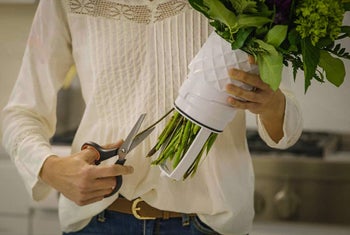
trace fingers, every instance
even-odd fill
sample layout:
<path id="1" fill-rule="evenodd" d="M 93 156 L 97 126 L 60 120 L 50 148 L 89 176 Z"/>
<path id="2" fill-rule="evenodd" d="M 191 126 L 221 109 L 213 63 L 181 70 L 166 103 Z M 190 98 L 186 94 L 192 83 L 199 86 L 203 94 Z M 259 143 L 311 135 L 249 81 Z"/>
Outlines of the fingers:
<path id="1" fill-rule="evenodd" d="M 232 97 L 228 97 L 227 102 L 232 106 L 238 109 L 255 110 L 257 110 L 260 106 L 260 104 L 258 103 L 253 102 L 241 101 Z"/>
<path id="2" fill-rule="evenodd" d="M 242 87 L 244 86 L 238 86 L 234 84 L 227 84 L 226 89 L 227 93 L 233 97 L 228 97 L 227 102 L 232 106 L 239 109 L 249 110 L 253 113 L 268 116 L 272 116 L 266 114 L 274 114 L 277 110 L 281 110 L 280 114 L 284 112 L 284 96 L 280 90 L 274 91 L 267 83 L 263 82 L 259 76 L 255 74 L 253 74 L 236 69 L 232 68 L 233 69 L 229 69 L 228 73 L 231 79 L 241 82 L 255 88 L 251 90 L 247 90 Z M 255 63 L 254 57 L 249 57 L 249 63 Z"/>
<path id="3" fill-rule="evenodd" d="M 94 148 L 88 145 L 79 152 L 71 156 L 71 158 L 67 158 L 70 162 L 64 172 L 68 170 L 68 174 L 65 174 L 64 179 L 68 183 L 56 186 L 58 187 L 60 192 L 80 206 L 85 205 L 102 200 L 105 196 L 110 194 L 117 185 L 116 176 L 129 174 L 133 173 L 133 167 L 126 165 L 120 165 L 116 164 L 108 165 L 95 165 L 95 161 L 99 158 L 99 152 Z M 107 149 L 120 147 L 124 141 L 120 140 L 115 143 L 102 146 Z"/>
<path id="4" fill-rule="evenodd" d="M 269 86 L 261 80 L 259 76 L 255 74 L 253 74 L 236 69 L 232 68 L 233 69 L 229 69 L 228 73 L 231 79 L 234 79 L 242 82 L 258 89 L 264 90 L 269 89 Z"/>
<path id="5" fill-rule="evenodd" d="M 115 177 L 121 175 L 125 175 L 133 173 L 133 166 L 115 164 L 115 165 L 102 166 L 100 165 L 96 166 L 92 165 L 86 167 L 81 171 L 79 184 L 78 185 L 81 191 L 86 192 L 98 189 L 102 189 L 111 188 L 115 187 Z"/>
<path id="6" fill-rule="evenodd" d="M 235 100 L 232 98 L 228 99 L 228 102 L 235 107 L 240 108 L 251 110 L 253 108 L 250 106 L 256 106 L 253 104 L 248 104 L 237 101 L 240 100 L 261 104 L 266 102 L 272 95 L 274 91 L 269 87 L 269 85 L 263 82 L 258 75 L 246 72 L 233 68 L 228 71 L 229 75 L 231 79 L 239 81 L 250 86 L 254 87 L 254 89 L 248 90 L 244 89 L 241 87 L 234 84 L 227 84 L 226 89 L 227 93 L 231 95 L 237 99 Z"/>
<path id="7" fill-rule="evenodd" d="M 254 87 L 256 88 L 252 90 L 247 90 L 233 84 L 227 84 L 226 89 L 227 93 L 231 95 L 227 100 L 230 105 L 236 108 L 241 109 L 248 110 L 255 114 L 274 113 L 276 108 L 280 106 L 279 104 L 284 102 L 283 98 L 284 96 L 279 94 L 281 90 L 273 91 L 269 86 L 269 85 L 263 82 L 258 75 L 248 73 L 240 70 L 234 69 L 230 69 L 229 74 L 231 78 L 239 81 Z"/>
<path id="8" fill-rule="evenodd" d="M 250 55 L 248 57 L 248 62 L 251 64 L 257 64 L 256 60 L 255 60 L 254 56 Z"/>
<path id="9" fill-rule="evenodd" d="M 106 178 L 100 178 L 96 179 L 91 183 L 89 189 L 91 189 L 86 191 L 89 192 L 101 190 L 108 190 L 112 189 L 116 187 L 116 177 L 110 177 Z"/>
<path id="10" fill-rule="evenodd" d="M 244 103 L 244 101 L 257 102 L 261 99 L 261 92 L 260 94 L 259 90 L 246 90 L 232 84 L 228 84 L 226 87 L 226 92 L 235 97 L 239 97 L 236 99 L 241 99 Z M 232 99 L 231 100 L 232 102 Z"/>
<path id="11" fill-rule="evenodd" d="M 113 188 L 109 188 L 107 189 L 101 190 L 97 190 L 86 192 L 80 192 L 79 195 L 73 197 L 73 201 L 78 205 L 81 206 L 87 205 L 95 202 L 103 200 L 105 196 L 110 194 L 113 190 Z M 67 197 L 69 198 L 69 194 Z"/>
<path id="12" fill-rule="evenodd" d="M 133 168 L 130 166 L 117 165 L 103 166 L 97 166 L 91 165 L 86 167 L 81 174 L 80 180 L 77 182 L 75 194 L 71 198 L 76 204 L 81 205 L 86 205 L 104 199 L 105 195 L 109 195 L 117 185 L 116 184 L 116 176 L 121 175 L 129 174 L 133 172 Z"/>
<path id="13" fill-rule="evenodd" d="M 134 170 L 132 166 L 115 164 L 113 165 L 103 165 L 97 166 L 96 165 L 95 170 L 93 173 L 96 178 L 101 178 L 112 177 L 120 175 L 125 175 L 133 173 Z"/>

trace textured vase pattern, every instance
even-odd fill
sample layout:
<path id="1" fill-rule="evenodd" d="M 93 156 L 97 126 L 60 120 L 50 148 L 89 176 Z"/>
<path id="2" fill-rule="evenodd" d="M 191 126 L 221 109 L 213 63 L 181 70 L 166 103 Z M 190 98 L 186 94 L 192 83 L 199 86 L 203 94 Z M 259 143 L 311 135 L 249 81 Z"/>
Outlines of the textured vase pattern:
<path id="1" fill-rule="evenodd" d="M 215 131 L 219 132 L 223 131 L 224 127 L 232 120 L 235 114 L 235 109 L 227 103 L 228 94 L 225 90 L 227 83 L 233 83 L 246 89 L 251 89 L 251 87 L 238 81 L 234 81 L 229 76 L 227 71 L 231 68 L 237 68 L 252 73 L 258 73 L 258 68 L 256 64 L 249 63 L 248 58 L 248 54 L 240 50 L 232 50 L 230 44 L 214 32 L 213 32 L 198 53 L 193 59 L 190 64 L 188 77 L 182 85 L 179 91 L 179 95 L 175 102 L 175 107 L 182 113 L 199 124 Z"/>

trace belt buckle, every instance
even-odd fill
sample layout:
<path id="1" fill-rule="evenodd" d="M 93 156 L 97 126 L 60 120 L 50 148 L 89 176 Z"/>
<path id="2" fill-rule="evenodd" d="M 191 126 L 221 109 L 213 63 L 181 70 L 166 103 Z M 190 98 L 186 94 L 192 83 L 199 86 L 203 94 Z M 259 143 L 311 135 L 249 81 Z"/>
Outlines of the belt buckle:
<path id="1" fill-rule="evenodd" d="M 138 210 L 139 211 L 142 209 L 139 207 L 137 207 L 138 203 L 139 203 L 145 200 L 140 199 L 142 198 L 137 198 L 137 199 L 133 201 L 131 209 L 132 213 L 137 219 L 144 220 L 153 220 L 157 218 L 153 217 L 145 217 L 138 214 Z"/>

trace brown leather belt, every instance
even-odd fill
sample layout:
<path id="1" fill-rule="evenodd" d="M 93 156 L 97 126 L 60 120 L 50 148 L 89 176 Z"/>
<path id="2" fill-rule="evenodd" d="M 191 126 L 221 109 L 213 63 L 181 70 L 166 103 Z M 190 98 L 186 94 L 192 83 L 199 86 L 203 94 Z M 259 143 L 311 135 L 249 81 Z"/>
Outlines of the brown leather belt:
<path id="1" fill-rule="evenodd" d="M 145 202 L 140 198 L 130 201 L 125 198 L 121 197 L 120 197 L 114 201 L 107 209 L 108 210 L 114 211 L 122 213 L 130 214 L 134 215 L 137 219 L 144 220 L 155 219 L 159 218 L 163 219 L 176 218 L 182 217 L 183 214 L 181 213 L 160 210 L 155 208 L 151 206 Z"/>

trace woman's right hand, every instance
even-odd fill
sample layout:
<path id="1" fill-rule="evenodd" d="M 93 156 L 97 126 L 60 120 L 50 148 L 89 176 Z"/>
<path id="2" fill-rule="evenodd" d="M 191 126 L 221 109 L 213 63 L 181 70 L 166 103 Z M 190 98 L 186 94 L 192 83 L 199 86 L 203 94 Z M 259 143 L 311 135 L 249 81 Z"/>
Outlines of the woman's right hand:
<path id="1" fill-rule="evenodd" d="M 40 177 L 43 181 L 51 186 L 78 205 L 81 206 L 102 200 L 104 196 L 110 194 L 116 185 L 116 176 L 120 175 L 131 174 L 133 170 L 132 166 L 114 164 L 112 165 L 95 165 L 94 163 L 97 157 L 95 151 L 87 148 L 79 152 L 67 157 L 50 156 L 46 160 L 43 165 L 40 173 Z M 118 143 L 109 147 L 118 147 L 123 143 L 120 140 Z"/>

